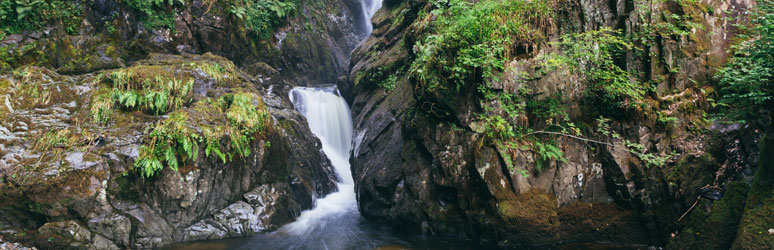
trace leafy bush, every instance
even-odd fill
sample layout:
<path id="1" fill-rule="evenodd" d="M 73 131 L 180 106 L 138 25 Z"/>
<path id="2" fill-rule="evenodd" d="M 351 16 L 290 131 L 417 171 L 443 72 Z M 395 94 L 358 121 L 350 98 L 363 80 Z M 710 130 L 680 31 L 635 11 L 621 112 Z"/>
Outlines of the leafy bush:
<path id="1" fill-rule="evenodd" d="M 151 30 L 159 28 L 167 28 L 174 29 L 175 14 L 176 10 L 173 8 L 184 6 L 188 0 L 123 0 L 123 3 L 141 14 L 140 21 L 146 29 Z"/>
<path id="2" fill-rule="evenodd" d="M 725 106 L 723 112 L 725 117 L 735 120 L 744 120 L 756 116 L 760 110 L 774 111 L 774 2 L 770 0 L 759 0 L 751 17 L 751 22 L 746 33 L 738 36 L 742 38 L 748 38 L 749 40 L 733 47 L 737 54 L 717 73 L 720 83 L 722 97 L 719 102 Z"/>
<path id="3" fill-rule="evenodd" d="M 70 34 L 77 34 L 82 18 L 83 1 L 54 0 L 0 0 L 0 40 L 6 34 L 15 34 L 25 30 L 30 31 L 38 31 L 50 25 L 62 25 L 66 32 Z"/>
<path id="4" fill-rule="evenodd" d="M 482 84 L 490 80 L 496 80 L 503 69 L 506 61 L 516 54 L 516 47 L 534 44 L 545 38 L 543 30 L 547 28 L 553 17 L 550 1 L 546 0 L 527 1 L 523 0 L 485 0 L 474 3 L 464 0 L 437 0 L 433 3 L 437 8 L 430 13 L 437 18 L 431 25 L 429 32 L 413 46 L 416 57 L 411 65 L 409 72 L 416 85 L 419 95 L 430 98 L 448 106 L 453 106 L 455 98 L 465 86 L 471 86 L 475 90 L 477 84 Z"/>
<path id="5" fill-rule="evenodd" d="M 216 155 L 224 164 L 234 159 L 232 152 L 237 152 L 239 157 L 246 158 L 251 153 L 250 145 L 253 140 L 268 129 L 268 123 L 271 118 L 260 97 L 251 93 L 226 94 L 217 100 L 209 98 L 201 100 L 194 104 L 193 110 L 178 110 L 170 114 L 168 118 L 156 124 L 145 142 L 140 148 L 140 154 L 134 165 L 144 178 L 150 177 L 162 170 L 165 164 L 171 169 L 177 171 L 182 162 L 196 162 L 202 146 L 206 157 Z M 229 138 L 230 150 L 223 150 L 221 143 L 225 138 Z M 193 118 L 189 116 L 189 112 L 198 112 L 202 117 Z M 222 124 L 224 117 L 228 122 Z"/>
<path id="6" fill-rule="evenodd" d="M 147 78 L 136 76 L 132 70 L 120 70 L 109 73 L 106 79 L 110 82 L 113 89 L 112 96 L 113 101 L 121 107 L 131 110 L 143 110 L 150 114 L 158 115 L 180 107 L 190 102 L 193 89 L 194 79 L 182 80 L 156 75 L 152 80 Z"/>
<path id="7" fill-rule="evenodd" d="M 247 31 L 254 33 L 254 35 L 260 39 L 268 39 L 274 30 L 281 22 L 285 18 L 291 15 L 296 11 L 297 5 L 296 0 L 263 0 L 259 1 L 247 0 L 237 0 L 232 3 L 230 12 L 238 18 L 244 21 L 245 27 Z"/>
<path id="8" fill-rule="evenodd" d="M 562 36 L 557 44 L 562 49 L 562 53 L 551 55 L 559 61 L 554 61 L 552 67 L 567 66 L 574 72 L 585 76 L 588 83 L 587 94 L 591 97 L 601 102 L 602 105 L 609 105 L 620 106 L 628 101 L 637 101 L 643 98 L 646 92 L 645 86 L 633 78 L 627 71 L 616 64 L 615 60 L 626 51 L 635 50 L 634 45 L 623 37 L 618 31 L 607 28 L 579 33 L 570 34 Z"/>

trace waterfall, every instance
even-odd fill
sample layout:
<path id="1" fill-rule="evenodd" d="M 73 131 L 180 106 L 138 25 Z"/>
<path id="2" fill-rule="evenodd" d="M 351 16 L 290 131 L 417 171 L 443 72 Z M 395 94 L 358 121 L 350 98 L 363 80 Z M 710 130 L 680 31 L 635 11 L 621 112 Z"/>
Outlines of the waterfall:
<path id="1" fill-rule="evenodd" d="M 300 113 L 306 117 L 309 126 L 312 132 L 321 140 L 323 150 L 330 160 L 340 178 L 340 184 L 353 184 L 349 163 L 348 160 L 351 147 L 352 135 L 352 122 L 349 108 L 345 100 L 340 96 L 335 86 L 332 85 L 318 88 L 298 87 L 291 90 L 289 94 L 291 102 Z"/>
<path id="2" fill-rule="evenodd" d="M 363 10 L 363 16 L 364 20 L 363 20 L 366 25 L 367 33 L 365 34 L 369 34 L 372 32 L 373 28 L 371 21 L 371 19 L 376 12 L 376 11 L 380 9 L 382 5 L 382 0 L 361 0 L 361 6 Z"/>
<path id="3" fill-rule="evenodd" d="M 327 155 L 339 176 L 338 191 L 317 200 L 315 208 L 303 211 L 296 221 L 286 225 L 272 233 L 253 237 L 250 244 L 244 246 L 244 249 L 252 249 L 256 247 L 263 249 L 348 249 L 375 248 L 388 242 L 402 242 L 374 228 L 363 221 L 357 207 L 353 181 L 348 160 L 351 148 L 352 134 L 352 122 L 349 108 L 346 102 L 340 95 L 334 84 L 315 88 L 305 87 L 296 87 L 290 91 L 289 97 L 296 110 L 306 117 L 310 130 L 321 140 L 323 152 Z"/>

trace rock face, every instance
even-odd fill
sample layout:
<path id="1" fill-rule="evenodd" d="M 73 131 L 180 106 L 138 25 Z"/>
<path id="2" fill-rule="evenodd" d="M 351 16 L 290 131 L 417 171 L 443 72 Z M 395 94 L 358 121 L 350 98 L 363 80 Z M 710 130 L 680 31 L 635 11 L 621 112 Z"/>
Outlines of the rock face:
<path id="1" fill-rule="evenodd" d="M 0 81 L 8 87 L 4 89 L 3 121 L 0 125 L 3 157 L 0 161 L 0 190 L 2 213 L 2 233 L 6 238 L 31 242 L 41 248 L 62 247 L 105 249 L 158 247 L 172 242 L 244 236 L 274 229 L 295 219 L 303 209 L 313 208 L 315 199 L 335 190 L 335 174 L 302 116 L 296 112 L 284 93 L 274 93 L 264 89 L 258 80 L 238 70 L 227 59 L 209 54 L 200 56 L 152 54 L 126 70 L 138 74 L 156 68 L 171 71 L 178 78 L 192 77 L 194 91 L 192 101 L 171 112 L 200 117 L 196 112 L 204 112 L 196 103 L 232 93 L 253 93 L 259 95 L 271 115 L 266 133 L 249 145 L 251 153 L 245 157 L 229 153 L 232 160 L 226 162 L 213 155 L 208 158 L 202 148 L 197 160 L 186 162 L 177 172 L 166 167 L 153 177 L 140 178 L 133 164 L 138 157 L 140 145 L 147 144 L 149 127 L 158 126 L 172 114 L 157 116 L 115 107 L 110 121 L 104 124 L 93 122 L 91 116 L 99 93 L 105 92 L 108 87 L 94 75 L 64 76 L 43 68 L 33 67 L 23 68 L 24 73 L 3 76 Z M 209 75 L 193 65 L 219 64 L 226 69 L 221 75 Z M 205 123 L 192 123 L 185 126 L 198 126 Z"/>
<path id="2" fill-rule="evenodd" d="M 340 75 L 346 74 L 350 52 L 364 36 L 359 2 L 353 0 L 317 1 L 298 1 L 293 14 L 285 17 L 268 37 L 260 37 L 246 30 L 246 20 L 232 13 L 232 1 L 184 1 L 171 4 L 161 3 L 174 18 L 171 25 L 151 28 L 143 23 L 148 14 L 131 7 L 128 1 L 98 0 L 85 3 L 71 1 L 82 10 L 75 27 L 50 26 L 39 31 L 0 35 L 0 180 L 0 234 L 6 240 L 43 248 L 103 249 L 156 248 L 173 242 L 245 236 L 275 229 L 294 220 L 302 210 L 312 208 L 316 199 L 335 190 L 335 175 L 318 139 L 309 131 L 305 118 L 295 111 L 287 96 L 292 86 L 336 83 Z M 201 150 L 190 153 L 184 144 L 177 144 L 178 171 L 170 169 L 169 158 L 163 159 L 162 171 L 144 179 L 135 162 L 146 155 L 142 147 L 153 147 L 161 127 L 180 117 L 187 117 L 173 130 L 198 135 Z M 248 96 L 259 111 L 270 115 L 260 131 L 251 131 L 249 145 L 234 145 L 234 138 L 244 131 L 233 130 L 243 117 L 231 117 L 223 108 L 231 104 L 233 95 Z M 140 81 L 121 87 L 117 86 L 114 72 L 131 73 Z M 208 133 L 224 135 L 214 142 L 221 146 L 218 152 L 204 146 Z M 135 92 L 148 96 L 118 97 Z M 181 81 L 191 79 L 191 86 L 181 86 Z M 170 89 L 158 86 L 171 83 Z"/>
<path id="3" fill-rule="evenodd" d="M 757 141 L 761 135 L 753 126 L 740 129 L 717 128 L 700 122 L 702 110 L 710 109 L 706 99 L 712 90 L 696 83 L 711 82 L 714 67 L 722 66 L 733 30 L 724 13 L 741 13 L 753 3 L 748 1 L 724 1 L 700 4 L 701 8 L 666 3 L 650 6 L 653 17 L 669 12 L 689 16 L 704 27 L 687 35 L 661 35 L 652 38 L 657 42 L 644 46 L 650 55 L 626 54 L 621 63 L 625 69 L 643 73 L 656 84 L 655 96 L 647 99 L 655 110 L 644 110 L 633 116 L 614 117 L 609 127 L 621 134 L 622 138 L 607 138 L 600 144 L 569 137 L 559 137 L 556 142 L 567 161 L 541 160 L 534 148 L 508 150 L 487 140 L 475 116 L 483 112 L 506 113 L 502 110 L 484 111 L 480 95 L 474 88 L 462 90 L 452 106 L 446 109 L 417 93 L 418 84 L 400 67 L 411 64 L 419 50 L 414 46 L 435 18 L 432 13 L 433 5 L 421 0 L 387 1 L 374 18 L 374 33 L 353 52 L 349 83 L 354 90 L 351 99 L 355 130 L 351 162 L 360 211 L 365 217 L 392 224 L 408 231 L 492 241 L 505 245 L 541 245 L 572 241 L 599 241 L 632 244 L 666 245 L 670 234 L 687 225 L 675 222 L 695 200 L 701 187 L 707 185 L 723 189 L 733 181 L 750 180 L 757 161 Z M 624 34 L 633 34 L 645 29 L 640 15 L 625 1 L 571 1 L 556 10 L 557 17 L 547 30 L 548 40 L 554 41 L 563 34 L 609 27 L 622 30 Z M 585 117 L 594 107 L 585 106 L 582 96 L 584 90 L 577 75 L 559 70 L 526 82 L 544 97 L 561 94 L 571 120 L 591 125 L 596 117 Z M 540 57 L 558 48 L 547 43 L 533 46 L 538 50 L 523 52 L 509 61 L 501 81 L 491 84 L 495 91 L 515 92 L 522 81 L 519 73 L 534 69 Z M 670 158 L 663 167 L 648 167 L 643 159 L 624 146 L 624 139 L 640 144 L 645 152 L 672 152 L 677 155 Z M 677 118 L 671 124 L 658 120 L 659 114 L 668 114 Z M 394 89 L 379 87 L 393 74 Z M 606 138 L 593 130 L 586 136 L 593 139 Z M 541 121 L 524 121 L 534 126 Z M 672 72 L 667 69 L 676 67 L 681 70 Z M 522 121 L 508 120 L 512 125 Z"/>
<path id="4" fill-rule="evenodd" d="M 232 3 L 220 1 L 187 1 L 181 6 L 176 5 L 168 11 L 176 12 L 172 26 L 150 29 L 142 22 L 146 14 L 127 6 L 125 2 L 113 0 L 100 0 L 83 6 L 83 19 L 75 35 L 68 34 L 60 28 L 54 27 L 35 32 L 10 35 L 0 42 L 5 53 L 0 64 L 0 70 L 26 65 L 44 66 L 64 74 L 79 74 L 125 66 L 133 61 L 145 58 L 148 53 L 183 53 L 202 54 L 208 52 L 222 56 L 245 68 L 248 73 L 270 77 L 272 72 L 279 73 L 285 79 L 301 85 L 335 84 L 339 76 L 346 74 L 350 52 L 364 36 L 363 24 L 359 23 L 361 12 L 359 2 L 355 0 L 341 0 L 329 1 L 324 4 L 303 1 L 299 3 L 294 14 L 283 20 L 279 28 L 267 39 L 257 37 L 246 30 L 245 21 L 232 14 Z M 269 65 L 268 69 L 260 65 Z"/>

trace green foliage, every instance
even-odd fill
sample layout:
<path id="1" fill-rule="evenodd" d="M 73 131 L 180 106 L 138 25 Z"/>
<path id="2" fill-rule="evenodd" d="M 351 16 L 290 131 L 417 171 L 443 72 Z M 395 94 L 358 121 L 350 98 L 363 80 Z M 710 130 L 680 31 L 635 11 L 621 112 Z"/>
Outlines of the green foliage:
<path id="1" fill-rule="evenodd" d="M 113 101 L 121 107 L 131 110 L 143 110 L 148 113 L 158 115 L 180 107 L 190 102 L 193 89 L 194 78 L 190 78 L 186 81 L 172 78 L 172 79 L 157 75 L 152 80 L 147 78 L 138 77 L 131 71 L 124 71 L 118 70 L 109 74 L 106 78 L 112 85 L 113 89 L 112 96 Z"/>
<path id="2" fill-rule="evenodd" d="M 555 160 L 566 163 L 563 152 L 556 144 L 557 134 L 580 134 L 580 131 L 570 120 L 562 99 L 559 95 L 537 99 L 529 96 L 531 91 L 522 88 L 518 94 L 510 94 L 502 92 L 496 92 L 488 88 L 480 87 L 479 89 L 488 101 L 484 104 L 485 113 L 479 114 L 478 119 L 483 122 L 484 129 L 483 133 L 497 146 L 506 162 L 511 161 L 510 155 L 503 152 L 511 152 L 518 149 L 523 150 L 532 150 L 536 155 L 536 168 L 539 172 L 547 161 Z M 492 106 L 497 106 L 508 114 L 507 118 L 491 113 L 495 111 Z M 537 124 L 531 124 L 537 127 L 531 127 L 527 117 L 537 118 Z M 520 170 L 523 176 L 529 176 L 525 170 Z M 508 162 L 509 168 L 513 166 Z M 543 130 L 536 131 L 539 127 Z"/>
<path id="3" fill-rule="evenodd" d="M 6 34 L 14 34 L 19 33 L 25 30 L 30 31 L 38 31 L 50 25 L 60 25 L 67 33 L 72 34 L 77 33 L 82 19 L 83 6 L 87 1 L 49 0 L 0 0 L 0 39 Z"/>
<path id="4" fill-rule="evenodd" d="M 551 142 L 544 143 L 537 140 L 534 144 L 534 148 L 540 157 L 540 158 L 536 160 L 536 169 L 541 170 L 543 165 L 545 161 L 552 160 L 556 160 L 565 163 L 569 162 L 563 155 L 563 151 Z"/>
<path id="5" fill-rule="evenodd" d="M 156 125 L 150 135 L 150 143 L 140 147 L 140 155 L 135 163 L 135 167 L 140 169 L 142 176 L 146 178 L 152 176 L 163 168 L 162 161 L 166 162 L 171 169 L 177 171 L 179 166 L 178 153 L 180 153 L 180 159 L 184 161 L 186 160 L 195 161 L 198 156 L 199 147 L 198 143 L 203 141 L 197 133 L 191 128 L 187 126 L 188 117 L 185 112 L 174 112 L 166 119 Z"/>
<path id="6" fill-rule="evenodd" d="M 296 0 L 263 0 L 259 1 L 247 0 L 237 0 L 232 3 L 230 12 L 239 19 L 243 20 L 246 30 L 253 33 L 258 39 L 268 39 L 276 27 L 287 17 L 295 13 L 297 6 Z"/>
<path id="7" fill-rule="evenodd" d="M 45 151 L 53 147 L 65 147 L 71 144 L 69 139 L 70 135 L 70 129 L 64 129 L 62 130 L 52 130 L 45 133 L 42 137 L 38 138 L 33 146 L 33 150 L 41 150 Z"/>
<path id="8" fill-rule="evenodd" d="M 719 102 L 725 107 L 722 109 L 724 117 L 735 120 L 743 120 L 757 116 L 759 111 L 763 110 L 774 111 L 774 2 L 770 0 L 760 0 L 751 15 L 751 22 L 745 35 L 738 35 L 742 38 L 748 38 L 749 40 L 733 47 L 736 52 L 735 56 L 729 60 L 725 67 L 720 70 L 717 75 L 720 81 L 720 92 L 722 96 Z"/>
<path id="9" fill-rule="evenodd" d="M 467 86 L 474 88 L 488 81 L 496 80 L 504 68 L 505 62 L 515 55 L 516 46 L 530 45 L 545 39 L 543 30 L 547 28 L 553 15 L 550 5 L 550 1 L 544 0 L 527 1 L 523 0 L 485 0 L 474 3 L 464 0 L 438 0 L 433 3 L 437 8 L 430 13 L 437 17 L 425 35 L 414 46 L 416 57 L 411 65 L 409 72 L 416 85 L 419 95 L 449 106 L 454 106 L 454 100 L 461 90 Z"/>
<path id="10" fill-rule="evenodd" d="M 679 155 L 674 153 L 664 153 L 656 154 L 651 152 L 649 153 L 647 148 L 644 145 L 625 139 L 623 141 L 625 149 L 630 153 L 638 157 L 640 160 L 644 162 L 647 167 L 655 166 L 660 167 L 665 165 L 667 161 Z M 599 117 L 597 120 L 597 132 L 603 135 L 616 139 L 623 138 L 620 134 L 610 130 L 609 124 L 610 120 L 609 118 Z M 619 147 L 622 145 L 610 144 L 605 144 L 609 146 Z"/>
<path id="11" fill-rule="evenodd" d="M 494 115 L 487 117 L 483 118 L 485 125 L 485 134 L 487 137 L 502 141 L 508 140 L 517 137 L 517 135 L 513 127 L 509 122 L 499 115 Z"/>
<path id="12" fill-rule="evenodd" d="M 227 72 L 227 69 L 217 63 L 205 63 L 197 66 L 198 68 L 208 76 L 213 78 L 217 82 L 222 82 L 224 79 L 224 74 L 228 73 Z"/>
<path id="13" fill-rule="evenodd" d="M 111 119 L 113 105 L 114 101 L 112 97 L 109 93 L 104 93 L 95 96 L 92 100 L 90 110 L 90 115 L 93 121 L 99 124 L 107 124 Z"/>
<path id="14" fill-rule="evenodd" d="M 634 45 L 626 40 L 619 32 L 608 28 L 572 34 L 564 35 L 557 44 L 562 50 L 561 54 L 551 55 L 556 58 L 553 67 L 562 66 L 567 66 L 574 72 L 584 75 L 588 83 L 587 94 L 594 99 L 602 101 L 602 105 L 611 105 L 620 106 L 628 100 L 635 101 L 641 100 L 646 92 L 646 88 L 626 71 L 616 64 L 616 60 L 626 51 L 634 50 Z"/>
<path id="15" fill-rule="evenodd" d="M 657 45 L 658 39 L 662 38 L 677 37 L 694 36 L 693 30 L 700 30 L 706 28 L 700 23 L 694 22 L 690 15 L 682 15 L 674 13 L 669 9 L 661 9 L 654 12 L 654 6 L 659 6 L 656 3 L 660 4 L 665 2 L 674 3 L 684 9 L 689 9 L 700 6 L 701 2 L 692 0 L 651 0 L 647 1 L 634 1 L 636 15 L 641 25 L 638 29 L 632 31 L 631 41 L 647 46 L 652 46 Z M 702 12 L 713 13 L 712 8 L 702 9 Z M 680 11 L 685 13 L 685 10 Z"/>
<path id="16" fill-rule="evenodd" d="M 151 177 L 163 169 L 164 165 L 175 171 L 186 162 L 195 163 L 203 146 L 205 157 L 216 155 L 224 164 L 234 159 L 231 152 L 237 152 L 239 157 L 246 158 L 251 153 L 250 144 L 257 136 L 267 130 L 270 116 L 259 96 L 250 93 L 225 94 L 217 100 L 207 99 L 201 100 L 194 104 L 195 110 L 206 117 L 191 118 L 188 110 L 179 110 L 172 113 L 164 120 L 156 124 L 140 150 L 140 155 L 134 165 L 137 170 L 145 178 Z M 228 137 L 231 151 L 224 151 L 221 142 Z M 202 122 L 222 121 L 225 117 L 227 123 L 211 126 Z"/>
<path id="17" fill-rule="evenodd" d="M 256 106 L 255 100 L 257 100 L 256 96 L 249 94 L 236 94 L 234 95 L 226 95 L 223 98 L 232 100 L 225 100 L 230 103 L 225 115 L 231 124 L 231 129 L 229 131 L 231 139 L 232 147 L 239 153 L 241 157 L 247 157 L 250 153 L 250 149 L 249 144 L 252 139 L 252 135 L 267 128 L 270 117 L 268 113 L 264 110 L 259 110 Z"/>
<path id="18" fill-rule="evenodd" d="M 132 9 L 141 14 L 140 20 L 146 29 L 151 30 L 161 28 L 167 28 L 174 29 L 174 25 L 176 9 L 175 8 L 184 6 L 188 0 L 123 0 L 122 2 Z"/>
<path id="19" fill-rule="evenodd" d="M 676 117 L 675 117 L 664 114 L 664 112 L 657 111 L 657 121 L 661 124 L 665 126 L 668 126 L 676 124 L 680 120 Z"/>
<path id="20" fill-rule="evenodd" d="M 396 74 L 392 74 L 387 77 L 387 78 L 380 82 L 379 82 L 378 86 L 382 88 L 386 91 L 389 92 L 396 88 L 398 77 Z"/>

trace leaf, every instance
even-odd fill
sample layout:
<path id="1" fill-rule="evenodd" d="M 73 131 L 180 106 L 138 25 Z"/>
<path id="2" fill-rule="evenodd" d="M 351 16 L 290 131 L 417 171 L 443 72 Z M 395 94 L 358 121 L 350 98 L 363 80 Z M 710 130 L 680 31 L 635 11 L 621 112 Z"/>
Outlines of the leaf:
<path id="1" fill-rule="evenodd" d="M 219 147 L 213 147 L 213 150 L 223 162 L 224 164 L 227 163 L 226 156 L 225 154 L 220 151 Z"/>
<path id="2" fill-rule="evenodd" d="M 189 159 L 192 158 L 193 153 L 192 148 L 192 144 L 189 138 L 184 138 L 182 141 L 182 145 L 184 153 L 188 156 Z"/>
<path id="3" fill-rule="evenodd" d="M 196 162 L 198 157 L 199 151 L 199 147 L 197 143 L 195 142 L 193 142 L 192 145 L 192 151 L 191 160 L 194 162 Z"/>
<path id="4" fill-rule="evenodd" d="M 176 154 L 175 150 L 171 147 L 167 147 L 166 151 L 165 152 L 165 157 L 168 164 L 170 168 L 176 171 L 178 170 L 178 163 Z"/>
<path id="5" fill-rule="evenodd" d="M 136 106 L 138 97 L 139 96 L 132 92 L 127 92 L 125 98 L 126 102 L 125 106 L 132 108 Z"/>

